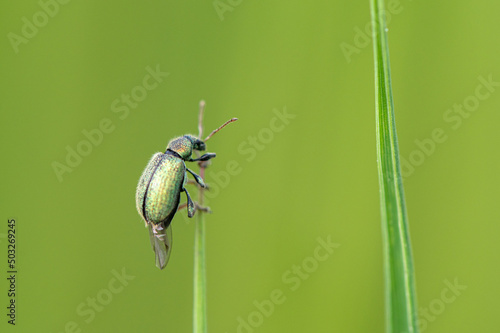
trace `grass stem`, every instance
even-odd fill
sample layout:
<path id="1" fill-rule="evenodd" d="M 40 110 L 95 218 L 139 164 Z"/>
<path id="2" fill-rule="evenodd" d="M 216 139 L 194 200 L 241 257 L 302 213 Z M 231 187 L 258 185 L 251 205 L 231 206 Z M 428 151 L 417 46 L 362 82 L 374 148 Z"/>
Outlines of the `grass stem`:
<path id="1" fill-rule="evenodd" d="M 201 210 L 197 210 L 196 214 L 197 214 L 195 225 L 194 263 L 194 273 L 193 320 L 193 333 L 207 333 L 207 320 L 206 297 L 206 264 L 205 241 L 205 213 Z M 197 137 L 201 138 L 203 133 L 203 115 L 205 102 L 201 100 L 200 104 L 199 123 L 198 122 L 199 136 Z M 199 187 L 197 204 L 202 208 L 204 205 L 204 189 Z M 199 162 L 200 170 L 199 175 L 205 182 L 205 174 L 206 162 Z"/>

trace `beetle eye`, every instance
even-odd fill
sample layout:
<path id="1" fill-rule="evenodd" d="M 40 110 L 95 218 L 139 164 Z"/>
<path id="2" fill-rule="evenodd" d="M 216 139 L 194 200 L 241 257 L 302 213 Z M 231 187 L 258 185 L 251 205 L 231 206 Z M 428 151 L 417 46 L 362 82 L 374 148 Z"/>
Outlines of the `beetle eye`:
<path id="1" fill-rule="evenodd" d="M 201 151 L 202 151 L 206 150 L 206 146 L 204 142 L 200 141 L 197 149 Z"/>
<path id="2" fill-rule="evenodd" d="M 206 148 L 206 146 L 204 142 L 200 140 L 197 140 L 193 145 L 193 149 L 201 151 L 204 151 Z"/>

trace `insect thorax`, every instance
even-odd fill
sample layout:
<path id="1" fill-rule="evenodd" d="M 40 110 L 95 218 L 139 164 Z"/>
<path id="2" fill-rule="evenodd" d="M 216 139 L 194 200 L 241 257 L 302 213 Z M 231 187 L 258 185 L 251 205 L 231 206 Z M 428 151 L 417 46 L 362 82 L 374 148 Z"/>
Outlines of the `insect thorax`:
<path id="1" fill-rule="evenodd" d="M 193 148 L 193 142 L 189 135 L 184 135 L 186 136 L 179 137 L 171 140 L 167 146 L 167 150 L 170 150 L 176 153 L 184 160 L 186 160 L 190 158 L 192 154 Z"/>

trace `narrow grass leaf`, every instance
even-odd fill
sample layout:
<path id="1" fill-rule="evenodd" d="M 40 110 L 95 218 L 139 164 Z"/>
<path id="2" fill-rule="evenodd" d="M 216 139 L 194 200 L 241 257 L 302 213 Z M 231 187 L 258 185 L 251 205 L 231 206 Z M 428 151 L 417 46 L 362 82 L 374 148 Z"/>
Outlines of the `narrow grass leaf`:
<path id="1" fill-rule="evenodd" d="M 386 310 L 386 333 L 418 333 L 415 282 L 408 223 L 400 166 L 398 146 L 394 114 L 394 108 L 391 84 L 390 67 L 384 4 L 383 0 L 370 0 L 373 34 L 376 102 L 376 125 L 377 157 L 379 181 L 384 255 L 384 263 Z"/>

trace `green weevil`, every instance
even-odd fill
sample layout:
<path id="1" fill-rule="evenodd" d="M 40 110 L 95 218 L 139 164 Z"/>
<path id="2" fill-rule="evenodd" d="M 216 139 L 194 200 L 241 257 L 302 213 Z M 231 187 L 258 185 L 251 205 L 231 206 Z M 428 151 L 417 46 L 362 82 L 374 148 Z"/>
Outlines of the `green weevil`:
<path id="1" fill-rule="evenodd" d="M 188 181 L 187 172 L 193 176 L 197 184 L 203 188 L 207 187 L 202 178 L 185 166 L 185 162 L 207 161 L 217 156 L 215 153 L 206 153 L 197 158 L 192 158 L 193 151 L 206 151 L 206 142 L 210 137 L 228 124 L 238 119 L 232 118 L 214 131 L 204 140 L 189 134 L 172 139 L 168 144 L 165 153 L 156 153 L 152 157 L 139 180 L 136 192 L 136 207 L 149 230 L 151 244 L 156 257 L 156 266 L 161 269 L 167 265 L 172 247 L 172 241 L 171 222 L 179 207 L 181 192 L 186 193 L 187 203 L 187 213 L 190 218 L 194 216 L 196 209 L 201 209 L 193 201 L 185 187 Z"/>

